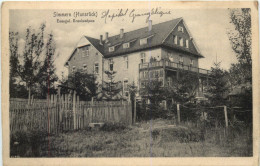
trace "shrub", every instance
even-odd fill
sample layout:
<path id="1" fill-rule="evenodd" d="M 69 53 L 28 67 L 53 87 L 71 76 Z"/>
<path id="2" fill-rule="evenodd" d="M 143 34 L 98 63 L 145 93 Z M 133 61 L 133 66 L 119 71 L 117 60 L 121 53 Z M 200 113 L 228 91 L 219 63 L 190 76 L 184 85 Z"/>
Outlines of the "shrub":
<path id="1" fill-rule="evenodd" d="M 21 157 L 30 156 L 39 157 L 40 155 L 40 151 L 39 149 L 47 135 L 47 132 L 39 130 L 32 130 L 28 131 L 18 131 L 10 135 L 10 156 L 17 156 Z"/>
<path id="2" fill-rule="evenodd" d="M 121 131 L 126 129 L 126 126 L 124 124 L 120 123 L 105 123 L 100 129 L 100 130 L 105 131 L 111 132 L 115 131 L 116 132 Z"/>

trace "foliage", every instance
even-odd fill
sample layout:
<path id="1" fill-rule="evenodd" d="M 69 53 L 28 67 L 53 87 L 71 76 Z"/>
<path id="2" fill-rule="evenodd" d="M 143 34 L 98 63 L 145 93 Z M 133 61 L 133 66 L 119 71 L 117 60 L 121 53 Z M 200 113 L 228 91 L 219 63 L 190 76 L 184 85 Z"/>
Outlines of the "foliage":
<path id="1" fill-rule="evenodd" d="M 189 71 L 181 70 L 179 72 L 179 78 L 173 80 L 173 85 L 169 87 L 166 94 L 168 99 L 169 98 L 170 98 L 177 103 L 182 104 L 188 103 L 194 100 L 196 95 L 196 90 L 198 89 L 199 81 L 197 75 Z"/>
<path id="2" fill-rule="evenodd" d="M 18 131 L 10 135 L 10 156 L 18 156 L 23 157 L 28 156 L 39 157 L 41 152 L 40 151 L 40 146 L 42 146 L 47 135 L 47 132 L 42 130 L 36 129 L 35 130 L 23 131 Z"/>
<path id="3" fill-rule="evenodd" d="M 149 81 L 141 91 L 142 92 L 140 92 L 143 98 L 143 100 L 142 107 L 138 107 L 143 109 L 140 110 L 141 112 L 138 111 L 137 115 L 141 118 L 147 120 L 158 118 L 161 116 L 163 116 L 162 113 L 163 109 L 162 104 L 162 102 L 165 98 L 165 90 L 163 86 L 162 88 L 162 83 L 159 79 L 157 76 L 155 79 Z"/>
<path id="4" fill-rule="evenodd" d="M 46 65 L 42 64 L 43 59 L 45 58 L 45 64 L 47 59 L 52 59 L 55 52 L 55 45 L 53 45 L 53 37 L 50 33 L 47 44 L 45 45 L 44 33 L 45 31 L 45 24 L 41 24 L 39 30 L 35 32 L 35 30 L 30 28 L 30 27 L 26 29 L 25 44 L 21 56 L 18 52 L 19 48 L 18 42 L 18 37 L 19 37 L 17 32 L 9 32 L 10 54 L 10 87 L 11 91 L 10 96 L 16 96 L 20 93 L 18 90 L 17 86 L 25 86 L 28 91 L 28 95 L 31 96 L 32 92 L 38 93 L 39 89 L 37 89 L 37 86 L 43 87 L 41 86 L 47 87 Z M 55 74 L 55 67 L 51 65 L 52 68 L 48 70 L 54 71 L 49 73 L 48 74 L 48 78 L 53 78 L 52 82 L 55 82 L 57 80 L 57 76 Z M 45 87 L 45 89 L 40 89 L 41 93 L 47 92 Z M 43 94 L 36 94 L 40 96 L 43 96 Z M 43 75 L 45 70 L 45 76 Z"/>
<path id="5" fill-rule="evenodd" d="M 40 96 L 38 97 L 42 98 L 46 97 L 47 92 L 48 93 L 52 94 L 56 93 L 55 86 L 55 82 L 59 81 L 58 80 L 58 78 L 55 72 L 56 69 L 53 63 L 54 63 L 54 56 L 56 48 L 55 43 L 53 38 L 53 34 L 49 34 L 48 36 L 48 40 L 46 46 L 45 58 L 43 64 L 40 68 L 39 74 L 38 76 L 40 91 Z"/>
<path id="6" fill-rule="evenodd" d="M 239 83 L 241 82 L 243 83 L 248 82 L 252 83 L 252 50 L 251 46 L 252 42 L 251 23 L 251 9 L 247 8 L 244 8 L 240 9 L 231 9 L 230 12 L 230 23 L 232 23 L 233 24 L 235 29 L 231 31 L 228 33 L 229 39 L 231 43 L 233 51 L 235 52 L 238 60 L 238 64 L 233 64 L 231 68 L 231 72 L 235 83 Z"/>
<path id="7" fill-rule="evenodd" d="M 76 94 L 79 95 L 79 96 L 81 100 L 90 101 L 92 97 L 95 97 L 96 95 L 97 90 L 97 86 L 95 81 L 96 79 L 94 75 L 93 74 L 89 74 L 85 72 L 80 72 L 78 71 L 68 76 L 68 79 L 61 83 L 64 87 L 68 87 L 76 90 Z M 64 89 L 63 89 L 62 93 L 68 93 L 68 89 L 66 88 Z"/>
<path id="8" fill-rule="evenodd" d="M 207 96 L 212 106 L 219 106 L 225 104 L 225 98 L 227 94 L 228 90 L 227 84 L 227 80 L 225 77 L 227 72 L 220 68 L 220 63 L 214 63 L 214 67 L 211 68 L 211 72 L 209 76 L 210 78 L 208 82 L 207 92 L 208 96 Z"/>
<path id="9" fill-rule="evenodd" d="M 124 124 L 120 123 L 105 123 L 100 129 L 100 130 L 105 131 L 112 132 L 121 131 L 126 129 L 126 126 Z"/>
<path id="10" fill-rule="evenodd" d="M 114 78 L 115 78 L 115 76 L 116 72 L 114 71 L 107 71 L 109 70 L 105 71 L 105 73 L 107 77 L 107 81 L 103 81 L 102 94 L 102 99 L 109 100 L 115 100 L 120 98 L 118 96 L 122 89 L 121 82 L 121 81 L 116 82 Z"/>
<path id="11" fill-rule="evenodd" d="M 236 54 L 237 59 L 238 63 L 231 65 L 228 76 L 231 87 L 232 90 L 236 89 L 240 89 L 243 91 L 240 93 L 238 93 L 232 96 L 230 105 L 234 106 L 238 106 L 250 112 L 243 114 L 244 120 L 250 124 L 252 121 L 252 111 L 251 112 L 248 110 L 252 110 L 252 42 L 251 21 L 251 8 L 243 8 L 241 9 L 230 9 L 230 23 L 235 27 L 228 34 L 231 45 L 233 50 Z"/>

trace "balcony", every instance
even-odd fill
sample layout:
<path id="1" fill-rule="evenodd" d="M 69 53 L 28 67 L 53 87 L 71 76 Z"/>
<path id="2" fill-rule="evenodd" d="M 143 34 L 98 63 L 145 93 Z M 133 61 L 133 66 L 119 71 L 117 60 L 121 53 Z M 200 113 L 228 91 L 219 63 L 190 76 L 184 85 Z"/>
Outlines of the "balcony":
<path id="1" fill-rule="evenodd" d="M 162 61 L 157 61 L 146 63 L 139 64 L 139 68 L 140 72 L 142 70 L 154 69 L 159 68 L 164 68 L 170 70 L 183 70 L 195 72 L 202 75 L 209 75 L 210 73 L 210 71 L 208 70 L 199 68 L 186 65 L 185 65 L 178 63 L 168 61 L 164 60 L 160 60 Z"/>

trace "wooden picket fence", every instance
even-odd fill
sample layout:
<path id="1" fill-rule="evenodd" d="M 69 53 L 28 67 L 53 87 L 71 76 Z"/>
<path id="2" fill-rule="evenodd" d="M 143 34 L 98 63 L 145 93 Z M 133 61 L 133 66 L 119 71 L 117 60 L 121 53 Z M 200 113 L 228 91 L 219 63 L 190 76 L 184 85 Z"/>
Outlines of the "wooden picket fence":
<path id="1" fill-rule="evenodd" d="M 127 101 L 80 101 L 78 96 L 74 93 L 75 94 L 53 95 L 48 96 L 47 100 L 36 100 L 32 102 L 25 99 L 10 99 L 10 132 L 33 130 L 44 131 L 50 133 L 55 133 L 74 130 L 85 129 L 89 126 L 90 123 L 122 123 L 126 125 L 132 125 L 132 108 L 131 104 Z"/>

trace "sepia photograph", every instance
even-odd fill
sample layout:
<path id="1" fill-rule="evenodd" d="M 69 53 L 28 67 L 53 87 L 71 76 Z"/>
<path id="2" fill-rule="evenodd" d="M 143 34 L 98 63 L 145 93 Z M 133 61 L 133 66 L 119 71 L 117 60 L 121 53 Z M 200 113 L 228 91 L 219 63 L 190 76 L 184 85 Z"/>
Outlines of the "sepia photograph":
<path id="1" fill-rule="evenodd" d="M 8 73 L 8 77 L 2 77 L 9 81 L 3 90 L 7 92 L 5 112 L 7 120 L 3 124 L 8 134 L 4 149 L 10 159 L 47 158 L 131 158 L 153 158 L 234 157 L 255 157 L 254 141 L 258 141 L 258 130 L 254 136 L 255 125 L 254 116 L 258 116 L 253 109 L 257 109 L 253 104 L 253 93 L 257 92 L 258 82 L 254 83 L 253 64 L 253 53 L 258 54 L 258 44 L 253 39 L 258 37 L 258 32 L 254 31 L 259 21 L 252 17 L 256 9 L 251 6 L 234 7 L 226 5 L 228 7 L 179 7 L 152 4 L 149 8 L 146 2 L 140 2 L 147 7 L 136 8 L 129 3 L 107 6 L 97 6 L 102 2 L 91 2 L 98 5 L 94 8 L 83 3 L 81 8 L 65 7 L 35 9 L 21 8 L 11 8 L 7 10 L 8 20 L 6 43 L 7 67 L 4 71 Z"/>

